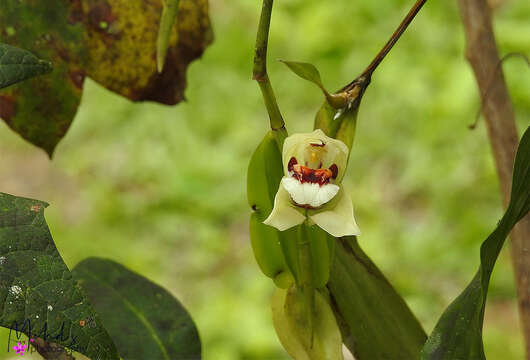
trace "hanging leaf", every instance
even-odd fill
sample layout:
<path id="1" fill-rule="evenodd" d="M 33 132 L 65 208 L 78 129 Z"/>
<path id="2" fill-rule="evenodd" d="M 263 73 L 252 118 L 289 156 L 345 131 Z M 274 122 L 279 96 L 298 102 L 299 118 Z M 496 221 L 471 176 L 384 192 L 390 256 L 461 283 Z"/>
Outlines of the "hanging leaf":
<path id="1" fill-rule="evenodd" d="M 173 106 L 183 99 L 186 85 L 186 70 L 189 63 L 200 56 L 212 39 L 207 0 L 184 0 L 180 2 L 176 28 L 170 35 L 164 71 L 158 74 L 156 60 L 158 27 L 162 11 L 162 0 L 36 0 L 32 1 L 2 0 L 0 4 L 0 23 L 11 32 L 1 41 L 30 50 L 41 58 L 49 59 L 54 65 L 54 71 L 50 76 L 40 77 L 30 83 L 19 83 L 0 93 L 0 116 L 12 129 L 30 142 L 42 148 L 51 156 L 57 144 L 68 130 L 79 105 L 84 79 L 87 75 L 108 89 L 134 101 L 150 100 Z"/>
<path id="2" fill-rule="evenodd" d="M 27 199 L 0 193 L 0 300 L 3 311 L 0 315 L 0 325 L 31 337 L 36 337 L 59 344 L 94 359 L 119 359 L 112 340 L 102 326 L 99 318 L 63 261 L 55 246 L 44 218 L 44 209 L 48 204 L 37 200 Z"/>
<path id="3" fill-rule="evenodd" d="M 96 258 L 88 258 L 79 263 L 73 270 L 74 277 L 80 280 L 81 286 L 85 290 L 117 347 L 121 358 L 125 360 L 164 359 L 201 359 L 201 346 L 198 332 L 192 319 L 182 305 L 166 290 L 138 274 L 113 261 Z"/>
<path id="4" fill-rule="evenodd" d="M 335 257 L 328 286 L 332 300 L 333 307 L 341 330 L 344 343 L 352 352 L 357 360 L 419 359 L 421 349 L 427 337 L 421 326 L 405 302 L 375 265 L 359 246 L 355 237 L 336 238 Z"/>
<path id="5" fill-rule="evenodd" d="M 81 0 L 82 6 L 79 17 L 85 31 L 85 41 L 88 47 L 88 58 L 86 75 L 98 82 L 110 90 L 135 101 L 149 100 L 169 105 L 173 105 L 184 99 L 184 92 L 186 85 L 186 70 L 189 63 L 200 57 L 213 38 L 208 13 L 208 0 L 181 0 L 178 6 L 176 25 L 171 33 L 163 73 L 158 73 L 156 60 L 158 31 L 162 12 L 162 0 Z"/>
<path id="6" fill-rule="evenodd" d="M 490 279 L 496 260 L 509 233 L 516 223 L 527 214 L 530 209 L 530 128 L 527 129 L 521 140 L 515 160 L 511 197 L 507 210 L 495 229 L 481 245 L 480 254 L 481 264 L 476 274 L 468 286 L 449 306 L 442 315 L 422 350 L 422 360 L 463 359 L 485 359 L 482 337 L 483 320 L 487 294 Z"/>
<path id="7" fill-rule="evenodd" d="M 40 75 L 48 73 L 52 71 L 52 66 L 50 62 L 39 59 L 30 52 L 26 50 L 0 43 L 0 89 L 24 80 Z"/>

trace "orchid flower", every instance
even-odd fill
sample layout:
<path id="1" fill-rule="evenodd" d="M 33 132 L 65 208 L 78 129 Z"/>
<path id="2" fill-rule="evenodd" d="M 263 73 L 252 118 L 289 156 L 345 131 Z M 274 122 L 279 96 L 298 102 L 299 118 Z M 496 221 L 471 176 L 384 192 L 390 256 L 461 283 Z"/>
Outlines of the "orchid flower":
<path id="1" fill-rule="evenodd" d="M 337 237 L 361 234 L 354 218 L 353 208 L 351 199 L 341 183 L 345 172 L 348 159 L 349 149 L 342 141 L 328 137 L 319 128 L 311 133 L 305 133 L 295 134 L 285 139 L 283 147 L 282 158 L 284 169 L 284 174 L 274 200 L 274 207 L 271 213 L 264 223 L 283 231 L 300 224 L 307 220 L 310 225 L 315 224 L 330 234 Z"/>

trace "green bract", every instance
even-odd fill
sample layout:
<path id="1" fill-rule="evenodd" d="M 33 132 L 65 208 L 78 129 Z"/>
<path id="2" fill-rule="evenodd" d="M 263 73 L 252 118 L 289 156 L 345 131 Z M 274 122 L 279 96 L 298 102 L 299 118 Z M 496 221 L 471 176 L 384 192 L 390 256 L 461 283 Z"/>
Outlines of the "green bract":
<path id="1" fill-rule="evenodd" d="M 311 133 L 294 134 L 285 140 L 282 155 L 284 174 L 274 201 L 274 207 L 271 213 L 264 223 L 283 231 L 300 224 L 308 218 L 310 224 L 315 223 L 324 230 L 335 237 L 354 235 L 359 235 L 360 231 L 355 221 L 351 199 L 341 184 L 346 169 L 349 151 L 348 147 L 341 141 L 327 136 L 318 129 Z"/>

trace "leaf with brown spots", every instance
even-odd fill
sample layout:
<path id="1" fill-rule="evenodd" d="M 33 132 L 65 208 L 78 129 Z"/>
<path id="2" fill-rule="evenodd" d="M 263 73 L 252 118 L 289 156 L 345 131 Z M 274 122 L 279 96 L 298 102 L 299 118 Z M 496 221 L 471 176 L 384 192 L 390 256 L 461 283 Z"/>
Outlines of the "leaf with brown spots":
<path id="1" fill-rule="evenodd" d="M 4 42 L 30 50 L 40 58 L 49 59 L 54 65 L 54 72 L 49 76 L 37 78 L 10 87 L 0 93 L 0 117 L 15 131 L 32 143 L 42 148 L 51 156 L 57 144 L 66 133 L 77 110 L 85 76 L 90 77 L 108 89 L 135 101 L 151 100 L 172 106 L 184 99 L 187 65 L 200 56 L 213 39 L 208 12 L 208 0 L 180 0 L 176 23 L 170 38 L 163 73 L 157 73 L 156 53 L 158 28 L 162 11 L 162 0 L 34 0 L 30 1 L 2 0 L 0 4 L 0 33 Z"/>

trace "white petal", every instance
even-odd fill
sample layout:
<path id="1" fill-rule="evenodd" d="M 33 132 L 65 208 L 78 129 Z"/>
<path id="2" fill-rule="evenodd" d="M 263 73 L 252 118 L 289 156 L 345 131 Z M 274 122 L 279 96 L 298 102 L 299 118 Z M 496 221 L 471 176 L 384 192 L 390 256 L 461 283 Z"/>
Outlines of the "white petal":
<path id="1" fill-rule="evenodd" d="M 340 187 L 334 184 L 325 184 L 327 185 L 320 186 L 319 191 L 317 194 L 316 203 L 321 205 L 312 205 L 313 207 L 317 207 L 330 201 L 338 192 L 340 188 Z"/>
<path id="2" fill-rule="evenodd" d="M 286 230 L 294 226 L 301 224 L 306 218 L 292 203 L 288 192 L 280 185 L 277 193 L 275 197 L 273 210 L 269 216 L 264 222 L 264 224 L 274 227 L 279 230 L 282 231 Z"/>
<path id="3" fill-rule="evenodd" d="M 358 226 L 355 221 L 352 202 L 350 197 L 344 189 L 342 188 L 338 195 L 337 203 L 334 207 L 329 209 L 325 208 L 324 210 L 315 212 L 314 214 L 309 213 L 309 218 L 324 230 L 333 236 L 337 237 L 357 235 L 361 234 Z"/>
<path id="4" fill-rule="evenodd" d="M 300 205 L 309 205 L 315 208 L 319 207 L 329 202 L 339 191 L 339 185 L 331 184 L 320 185 L 316 183 L 300 183 L 296 178 L 289 177 L 282 178 L 281 184 L 289 194 L 294 202 Z"/>

